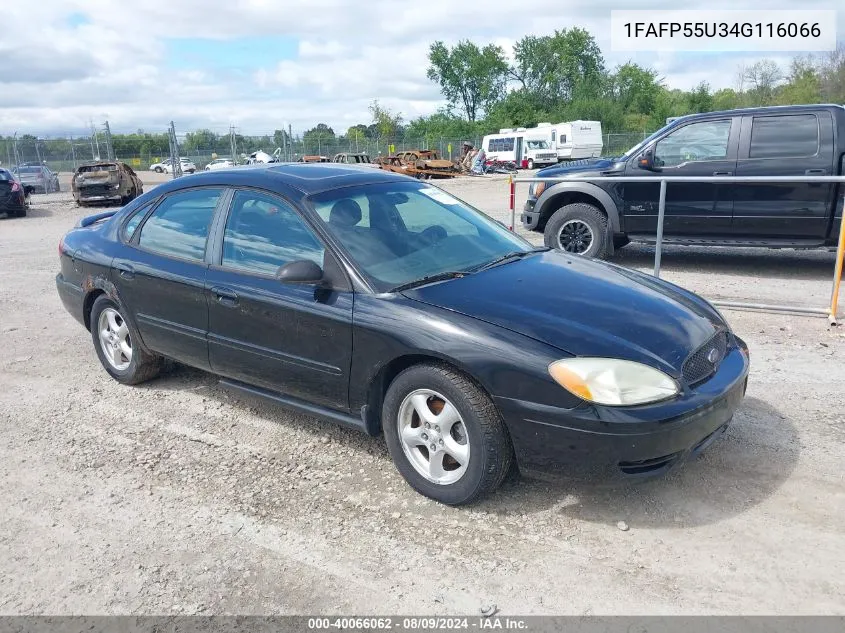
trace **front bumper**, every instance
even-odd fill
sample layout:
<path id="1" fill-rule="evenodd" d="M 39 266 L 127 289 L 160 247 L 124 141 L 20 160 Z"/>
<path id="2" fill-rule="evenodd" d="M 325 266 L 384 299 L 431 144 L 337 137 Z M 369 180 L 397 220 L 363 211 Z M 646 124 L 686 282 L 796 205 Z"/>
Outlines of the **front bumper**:
<path id="1" fill-rule="evenodd" d="M 633 407 L 605 407 L 586 403 L 576 409 L 563 409 L 507 398 L 495 398 L 512 438 L 520 472 L 546 478 L 602 479 L 635 478 L 661 475 L 702 451 L 723 434 L 745 395 L 749 366 L 747 347 L 737 338 L 738 346 L 730 350 L 717 372 L 706 382 L 678 398 L 664 403 Z"/>
<path id="2" fill-rule="evenodd" d="M 83 308 L 84 296 L 84 292 L 81 287 L 65 280 L 60 272 L 56 277 L 57 290 L 61 300 L 66 310 L 84 326 L 85 325 Z"/>
<path id="3" fill-rule="evenodd" d="M 527 230 L 535 231 L 538 227 L 540 219 L 540 213 L 535 212 L 535 207 L 536 199 L 529 198 L 525 203 L 523 210 L 520 216 L 520 220 L 524 228 Z"/>

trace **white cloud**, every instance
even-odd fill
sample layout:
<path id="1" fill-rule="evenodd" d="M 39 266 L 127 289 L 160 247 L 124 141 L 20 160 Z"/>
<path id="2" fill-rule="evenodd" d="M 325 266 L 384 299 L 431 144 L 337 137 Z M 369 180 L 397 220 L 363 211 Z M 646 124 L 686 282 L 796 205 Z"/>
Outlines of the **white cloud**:
<path id="1" fill-rule="evenodd" d="M 0 47 L 0 135 L 23 132 L 42 134 L 81 131 L 90 119 L 108 118 L 113 130 L 164 130 L 172 118 L 183 131 L 205 125 L 223 131 L 233 123 L 246 133 L 264 133 L 291 123 L 299 131 L 323 121 L 339 130 L 369 119 L 367 105 L 376 98 L 408 119 L 435 111 L 442 103 L 437 87 L 425 77 L 427 48 L 435 38 L 451 43 L 463 38 L 496 43 L 509 53 L 513 43 L 524 35 L 549 33 L 556 29 L 579 26 L 590 30 L 599 41 L 609 66 L 631 60 L 654 66 L 671 86 L 689 88 L 704 80 L 716 88 L 733 86 L 738 62 L 755 56 L 685 54 L 616 54 L 611 51 L 608 31 L 610 12 L 619 3 L 608 0 L 583 1 L 535 0 L 531 4 L 500 0 L 477 3 L 443 0 L 409 3 L 392 0 L 229 0 L 215 4 L 202 0 L 132 3 L 115 0 L 38 0 L 38 20 L 27 3 L 6 3 L 3 9 L 4 35 Z M 239 71 L 204 68 L 175 70 L 165 59 L 165 39 L 198 37 L 220 39 L 275 36 L 299 40 L 295 59 L 263 59 L 260 67 Z M 642 0 L 638 8 L 699 8 L 695 0 Z M 756 0 L 721 1 L 707 8 L 757 8 Z M 831 1 L 803 0 L 803 8 L 832 8 Z M 68 19 L 73 14 L 85 15 L 89 23 L 74 27 Z M 795 8 L 789 0 L 777 0 L 777 7 Z"/>

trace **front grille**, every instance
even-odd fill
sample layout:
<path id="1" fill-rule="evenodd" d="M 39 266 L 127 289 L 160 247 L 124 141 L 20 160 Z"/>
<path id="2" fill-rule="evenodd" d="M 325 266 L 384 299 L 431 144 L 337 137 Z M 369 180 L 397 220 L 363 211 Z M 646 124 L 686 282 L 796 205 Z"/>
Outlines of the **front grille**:
<path id="1" fill-rule="evenodd" d="M 717 370 L 727 351 L 728 343 L 728 333 L 721 330 L 691 355 L 687 359 L 684 363 L 682 370 L 683 377 L 689 386 L 694 386 L 701 383 L 711 377 Z"/>

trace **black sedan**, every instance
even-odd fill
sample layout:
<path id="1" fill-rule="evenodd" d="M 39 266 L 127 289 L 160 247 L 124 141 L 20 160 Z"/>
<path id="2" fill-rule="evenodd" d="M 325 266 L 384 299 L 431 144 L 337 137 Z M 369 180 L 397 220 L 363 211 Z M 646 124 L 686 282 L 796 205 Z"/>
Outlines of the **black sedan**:
<path id="1" fill-rule="evenodd" d="M 26 216 L 29 205 L 30 195 L 30 188 L 22 184 L 13 173 L 7 170 L 0 168 L 0 213 L 5 213 L 9 217 L 22 217 Z"/>
<path id="2" fill-rule="evenodd" d="M 214 171 L 180 178 L 147 192 L 122 209 L 85 218 L 61 240 L 58 291 L 68 311 L 89 330 L 104 370 L 121 383 L 134 384 L 156 377 L 167 358 L 220 375 L 225 385 L 376 435 L 383 433 L 397 469 L 416 491 L 448 504 L 465 504 L 496 490 L 515 461 L 522 472 L 551 475 L 606 474 L 625 478 L 660 474 L 694 455 L 723 433 L 744 396 L 749 366 L 748 349 L 707 301 L 674 285 L 618 266 L 544 248 L 536 249 L 498 223 L 440 189 L 394 173 L 328 164 L 294 164 Z"/>

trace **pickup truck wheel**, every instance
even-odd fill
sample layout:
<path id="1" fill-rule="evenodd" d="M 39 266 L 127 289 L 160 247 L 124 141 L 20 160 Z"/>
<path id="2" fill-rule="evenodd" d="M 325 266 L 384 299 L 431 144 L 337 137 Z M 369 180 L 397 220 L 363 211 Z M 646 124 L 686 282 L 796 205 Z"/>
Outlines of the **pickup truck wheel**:
<path id="1" fill-rule="evenodd" d="M 585 203 L 573 203 L 564 206 L 554 213 L 547 223 L 544 232 L 544 241 L 547 246 L 569 253 L 590 257 L 603 258 L 607 257 L 607 218 L 602 211 L 592 205 Z"/>
<path id="2" fill-rule="evenodd" d="M 527 164 L 527 169 L 532 170 L 535 168 L 535 164 L 533 160 L 534 159 L 528 159 Z"/>
<path id="3" fill-rule="evenodd" d="M 504 423 L 490 397 L 466 376 L 445 365 L 435 364 L 420 364 L 405 370 L 394 379 L 387 392 L 382 409 L 382 424 L 389 453 L 397 469 L 410 486 L 423 495 L 448 505 L 461 505 L 471 503 L 495 491 L 509 472 L 513 462 L 513 450 Z"/>

